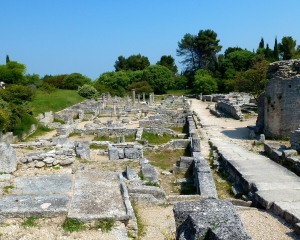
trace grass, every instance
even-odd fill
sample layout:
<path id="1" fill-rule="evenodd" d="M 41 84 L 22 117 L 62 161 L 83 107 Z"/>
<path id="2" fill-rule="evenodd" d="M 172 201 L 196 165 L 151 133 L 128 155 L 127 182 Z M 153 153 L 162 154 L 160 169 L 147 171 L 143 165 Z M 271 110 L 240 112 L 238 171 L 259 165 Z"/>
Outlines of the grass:
<path id="1" fill-rule="evenodd" d="M 80 136 L 80 133 L 73 132 L 69 134 L 68 137 L 76 136 Z"/>
<path id="2" fill-rule="evenodd" d="M 146 233 L 145 229 L 145 225 L 143 223 L 138 211 L 137 207 L 134 202 L 131 202 L 133 209 L 136 219 L 138 228 L 138 239 L 142 239 L 143 235 L 144 237 Z"/>
<path id="3" fill-rule="evenodd" d="M 33 112 L 35 116 L 41 113 L 47 112 L 50 111 L 56 112 L 73 105 L 83 101 L 86 98 L 81 97 L 77 92 L 76 90 L 67 90 L 57 89 L 56 91 L 49 93 L 37 89 L 35 97 L 31 103 L 30 101 L 30 104 L 33 110 Z"/>
<path id="4" fill-rule="evenodd" d="M 21 224 L 21 226 L 26 227 L 33 227 L 37 226 L 37 218 L 33 217 L 28 217 L 28 218 L 24 220 Z"/>
<path id="5" fill-rule="evenodd" d="M 5 186 L 4 188 L 4 192 L 7 193 L 9 192 L 9 189 L 13 189 L 15 187 L 11 185 L 8 186 Z"/>
<path id="6" fill-rule="evenodd" d="M 54 129 L 51 129 L 47 127 L 43 126 L 39 124 L 38 123 L 38 127 L 37 130 L 26 138 L 25 141 L 30 141 L 35 138 L 43 135 L 48 132 L 52 131 Z"/>
<path id="7" fill-rule="evenodd" d="M 171 127 L 172 130 L 178 133 L 186 133 L 187 135 L 188 131 L 188 125 L 186 124 L 182 127 Z"/>
<path id="8" fill-rule="evenodd" d="M 158 145 L 166 143 L 173 139 L 178 139 L 178 137 L 174 136 L 165 135 L 161 136 L 158 136 L 157 134 L 146 132 L 144 131 L 142 135 L 142 139 L 146 139 L 150 145 L 151 144 Z"/>
<path id="9" fill-rule="evenodd" d="M 62 124 L 64 124 L 66 123 L 62 120 L 54 118 L 53 122 L 58 122 Z"/>
<path id="10" fill-rule="evenodd" d="M 100 229 L 99 228 L 103 231 L 101 232 L 107 232 L 111 231 L 113 226 L 115 222 L 113 219 L 109 219 L 105 220 L 99 220 L 96 226 L 96 228 Z"/>
<path id="11" fill-rule="evenodd" d="M 90 147 L 90 149 L 101 149 L 105 150 L 109 147 L 107 146 L 100 146 L 93 144 L 91 144 Z"/>
<path id="12" fill-rule="evenodd" d="M 77 220 L 71 219 L 67 217 L 64 222 L 63 221 L 62 227 L 64 231 L 72 232 L 76 231 L 85 230 L 86 228 L 86 226 L 81 222 Z"/>
<path id="13" fill-rule="evenodd" d="M 178 162 L 180 158 L 180 156 L 190 156 L 189 152 L 188 154 L 188 148 L 187 150 L 171 149 L 163 149 L 165 150 L 155 151 L 150 150 L 144 151 L 144 155 L 149 161 L 153 166 L 158 167 L 163 170 L 172 170 L 173 168 L 173 164 L 176 164 L 177 160 Z"/>
<path id="14" fill-rule="evenodd" d="M 159 183 L 155 182 L 148 181 L 144 184 L 147 186 L 151 186 L 160 187 Z"/>
<path id="15" fill-rule="evenodd" d="M 179 96 L 188 94 L 192 91 L 189 89 L 184 89 L 182 90 L 168 90 L 167 93 L 168 94 L 176 96 Z"/>
<path id="16" fill-rule="evenodd" d="M 98 136 L 93 139 L 93 141 L 110 141 L 113 139 L 109 137 L 110 136 L 104 135 L 102 136 Z"/>
<path id="17" fill-rule="evenodd" d="M 28 114 L 25 114 L 21 120 L 21 122 L 17 125 L 16 126 L 13 131 L 13 135 L 21 137 L 23 133 L 24 133 L 28 132 L 33 124 L 37 124 L 38 122 L 34 117 Z"/>

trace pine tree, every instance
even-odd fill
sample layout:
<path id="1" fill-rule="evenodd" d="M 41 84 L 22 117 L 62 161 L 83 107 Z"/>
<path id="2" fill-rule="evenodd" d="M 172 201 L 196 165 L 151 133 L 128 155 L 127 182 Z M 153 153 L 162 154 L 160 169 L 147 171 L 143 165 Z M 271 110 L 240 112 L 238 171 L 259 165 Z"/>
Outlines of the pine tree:
<path id="1" fill-rule="evenodd" d="M 6 55 L 6 63 L 10 62 L 10 60 L 8 55 Z"/>
<path id="2" fill-rule="evenodd" d="M 261 40 L 259 44 L 259 48 L 264 48 L 264 39 L 262 37 Z"/>
<path id="3" fill-rule="evenodd" d="M 279 60 L 278 46 L 277 41 L 277 35 L 275 38 L 275 42 L 274 46 L 273 55 L 276 60 Z"/>

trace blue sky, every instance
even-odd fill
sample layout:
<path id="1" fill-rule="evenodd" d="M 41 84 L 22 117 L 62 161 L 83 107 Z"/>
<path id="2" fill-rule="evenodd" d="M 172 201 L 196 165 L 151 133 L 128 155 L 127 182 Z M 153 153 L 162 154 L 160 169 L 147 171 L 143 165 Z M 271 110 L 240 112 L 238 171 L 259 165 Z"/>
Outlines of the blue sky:
<path id="1" fill-rule="evenodd" d="M 292 36 L 300 45 L 299 17 L 299 0 L 288 0 L 284 1 L 274 0 L 184 0 L 64 0 L 0 0 L 1 5 L 0 10 L 1 33 L 0 42 L 0 64 L 5 64 L 5 55 L 9 55 L 10 59 L 25 64 L 27 68 L 27 73 L 38 73 L 41 77 L 47 74 L 67 74 L 78 72 L 95 80 L 101 73 L 114 70 L 114 64 L 120 54 L 126 57 L 135 54 L 140 54 L 148 57 L 151 64 L 155 64 L 162 55 L 171 55 L 175 58 L 177 66 L 181 69 L 180 58 L 176 57 L 176 50 L 179 42 L 187 32 L 195 35 L 201 30 L 211 29 L 217 33 L 223 53 L 227 47 L 238 46 L 252 51 L 257 48 L 262 36 L 272 49 L 276 35 L 280 43 L 282 36 Z"/>

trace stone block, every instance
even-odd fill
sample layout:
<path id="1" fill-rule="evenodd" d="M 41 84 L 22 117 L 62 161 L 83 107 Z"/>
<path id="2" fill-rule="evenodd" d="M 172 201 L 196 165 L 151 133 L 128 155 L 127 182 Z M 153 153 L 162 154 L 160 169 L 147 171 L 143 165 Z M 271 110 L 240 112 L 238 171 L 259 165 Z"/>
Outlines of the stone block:
<path id="1" fill-rule="evenodd" d="M 126 176 L 128 180 L 132 180 L 138 177 L 137 176 L 137 175 L 135 171 L 131 169 L 127 166 L 126 167 Z"/>
<path id="2" fill-rule="evenodd" d="M 166 194 L 163 189 L 159 188 L 160 187 L 150 186 L 146 186 L 142 185 L 138 186 L 130 185 L 129 184 L 128 189 L 129 194 L 135 193 L 142 194 L 150 194 L 154 196 L 155 198 L 163 200 L 166 199 Z"/>
<path id="3" fill-rule="evenodd" d="M 173 210 L 176 224 L 176 239 L 184 240 L 195 239 L 231 239 L 248 240 L 252 239 L 245 231 L 237 213 L 234 207 L 231 203 L 214 199 L 207 200 L 203 200 L 190 202 L 180 202 L 175 205 Z"/>
<path id="4" fill-rule="evenodd" d="M 109 145 L 108 150 L 108 154 L 109 160 L 119 160 L 119 153 L 118 148 L 111 145 Z"/>
<path id="5" fill-rule="evenodd" d="M 83 141 L 85 142 L 79 142 L 77 141 L 74 143 L 76 156 L 80 158 L 81 159 L 87 160 L 91 160 L 90 155 L 90 153 L 89 142 Z"/>
<path id="6" fill-rule="evenodd" d="M 2 144 L 4 145 L 0 146 L 0 172 L 11 173 L 15 171 L 16 171 L 17 163 L 17 159 L 15 150 L 8 144 Z"/>
<path id="7" fill-rule="evenodd" d="M 142 164 L 141 168 L 141 172 L 145 178 L 146 179 L 149 181 L 156 182 L 158 181 L 158 174 L 156 170 L 152 165 L 148 164 Z"/>

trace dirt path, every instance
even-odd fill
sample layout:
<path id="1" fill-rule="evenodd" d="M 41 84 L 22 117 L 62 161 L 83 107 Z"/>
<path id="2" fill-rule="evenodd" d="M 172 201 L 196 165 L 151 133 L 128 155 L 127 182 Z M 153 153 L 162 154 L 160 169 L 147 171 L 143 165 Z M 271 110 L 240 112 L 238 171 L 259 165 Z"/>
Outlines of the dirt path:
<path id="1" fill-rule="evenodd" d="M 193 98 L 192 102 L 191 109 L 195 111 L 200 117 L 203 128 L 200 129 L 200 133 L 202 138 L 201 145 L 201 150 L 204 157 L 208 156 L 210 149 L 208 142 L 209 138 L 216 132 L 222 133 L 220 137 L 225 140 L 245 147 L 249 150 L 253 150 L 253 140 L 248 139 L 249 130 L 247 128 L 248 125 L 255 125 L 256 116 L 250 116 L 244 121 L 237 120 L 230 118 L 219 118 L 211 114 L 207 108 L 208 104 L 215 104 L 200 101 Z M 237 208 L 238 212 L 245 228 L 248 233 L 254 240 L 263 239 L 281 240 L 286 239 L 300 239 L 293 231 L 292 227 L 282 219 L 275 215 L 264 210 L 260 210 L 253 208 L 249 209 Z M 260 149 L 256 149 L 257 152 Z"/>

